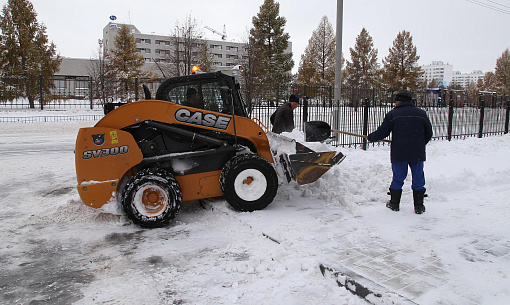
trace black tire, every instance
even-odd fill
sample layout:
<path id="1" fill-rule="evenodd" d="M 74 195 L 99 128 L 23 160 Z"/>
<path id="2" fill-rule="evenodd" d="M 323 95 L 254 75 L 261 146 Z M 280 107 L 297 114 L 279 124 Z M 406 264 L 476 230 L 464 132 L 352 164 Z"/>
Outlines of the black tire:
<path id="1" fill-rule="evenodd" d="M 172 174 L 163 169 L 151 168 L 147 168 L 140 171 L 131 177 L 127 183 L 122 200 L 122 206 L 129 219 L 130 219 L 136 224 L 148 228 L 154 228 L 166 226 L 177 215 L 180 210 L 182 199 L 182 193 L 179 184 Z"/>
<path id="2" fill-rule="evenodd" d="M 242 154 L 234 157 L 227 162 L 222 170 L 220 177 L 220 186 L 224 197 L 229 204 L 236 210 L 244 212 L 249 212 L 263 209 L 269 205 L 273 200 L 277 192 L 278 186 L 278 180 L 277 175 L 272 165 L 266 159 L 254 154 Z"/>

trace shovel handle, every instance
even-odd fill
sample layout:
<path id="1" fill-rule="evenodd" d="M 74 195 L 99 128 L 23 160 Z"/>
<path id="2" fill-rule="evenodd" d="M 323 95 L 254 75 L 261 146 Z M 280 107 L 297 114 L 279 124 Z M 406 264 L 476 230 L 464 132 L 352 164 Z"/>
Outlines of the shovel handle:
<path id="1" fill-rule="evenodd" d="M 342 131 L 331 129 L 332 132 L 334 132 L 348 135 L 360 137 L 364 138 L 368 138 L 366 137 L 368 136 L 359 134 L 343 131 Z M 379 141 L 390 143 L 391 143 L 391 140 L 387 140 L 383 139 Z"/>

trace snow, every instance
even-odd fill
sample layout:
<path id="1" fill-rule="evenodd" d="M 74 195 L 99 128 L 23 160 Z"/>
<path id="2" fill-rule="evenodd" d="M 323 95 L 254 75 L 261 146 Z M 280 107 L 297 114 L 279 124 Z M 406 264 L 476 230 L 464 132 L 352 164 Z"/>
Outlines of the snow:
<path id="1" fill-rule="evenodd" d="M 391 281 L 376 280 L 370 273 L 383 267 L 386 257 L 378 256 L 362 264 L 359 253 L 373 251 L 374 247 L 401 250 L 387 255 L 403 266 L 418 266 L 430 261 L 428 272 L 413 273 L 423 285 L 437 287 L 418 294 L 410 282 L 391 290 L 419 304 L 507 304 L 510 293 L 510 211 L 509 207 L 510 189 L 510 134 L 451 141 L 432 141 L 427 147 L 425 170 L 428 198 L 424 199 L 427 210 L 423 215 L 414 215 L 409 178 L 405 183 L 400 213 L 391 211 L 384 206 L 391 177 L 388 146 L 377 145 L 365 151 L 352 148 L 336 148 L 348 157 L 340 164 L 335 166 L 320 179 L 309 185 L 281 184 L 274 201 L 265 210 L 248 213 L 237 213 L 221 198 L 207 200 L 203 206 L 197 201 L 185 203 L 180 213 L 168 227 L 157 229 L 141 229 L 122 216 L 105 213 L 85 206 L 77 194 L 73 151 L 78 128 L 95 125 L 93 121 L 70 122 L 0 123 L 0 157 L 2 168 L 0 179 L 0 303 L 111 304 L 367 304 L 364 300 L 339 287 L 331 274 L 322 275 L 318 266 L 346 267 L 386 287 L 391 287 Z M 0 116 L 32 116 L 32 110 L 0 111 Z M 305 143 L 317 152 L 336 149 L 324 143 Z M 302 133 L 295 131 L 285 136 L 302 141 Z M 38 115 L 49 115 L 38 110 Z"/>

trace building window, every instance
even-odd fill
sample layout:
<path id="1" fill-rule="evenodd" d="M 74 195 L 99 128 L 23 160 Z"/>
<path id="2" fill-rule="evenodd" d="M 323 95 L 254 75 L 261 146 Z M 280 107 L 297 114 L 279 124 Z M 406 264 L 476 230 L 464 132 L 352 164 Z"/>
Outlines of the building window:
<path id="1" fill-rule="evenodd" d="M 88 86 L 88 81 L 84 80 L 77 80 L 76 83 L 76 89 L 81 90 L 89 89 Z"/>
<path id="2" fill-rule="evenodd" d="M 137 52 L 140 53 L 144 53 L 149 54 L 151 53 L 151 49 L 145 48 L 137 48 Z"/>
<path id="3" fill-rule="evenodd" d="M 232 51 L 236 51 L 237 52 L 238 51 L 238 47 L 231 46 L 227 46 L 226 49 L 227 50 Z"/>
<path id="4" fill-rule="evenodd" d="M 136 38 L 136 43 L 142 43 L 151 44 L 151 39 Z"/>
<path id="5" fill-rule="evenodd" d="M 66 82 L 65 78 L 56 78 L 55 77 L 54 82 L 56 89 L 66 89 Z"/>

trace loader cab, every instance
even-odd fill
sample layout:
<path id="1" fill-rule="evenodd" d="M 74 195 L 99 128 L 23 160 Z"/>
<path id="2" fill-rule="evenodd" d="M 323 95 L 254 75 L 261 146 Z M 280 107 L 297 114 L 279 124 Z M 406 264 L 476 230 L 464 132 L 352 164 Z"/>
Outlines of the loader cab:
<path id="1" fill-rule="evenodd" d="M 173 102 L 180 105 L 202 109 L 227 114 L 248 117 L 246 110 L 239 91 L 239 85 L 234 78 L 220 72 L 206 73 L 171 78 L 164 81 L 157 90 L 156 99 Z"/>

